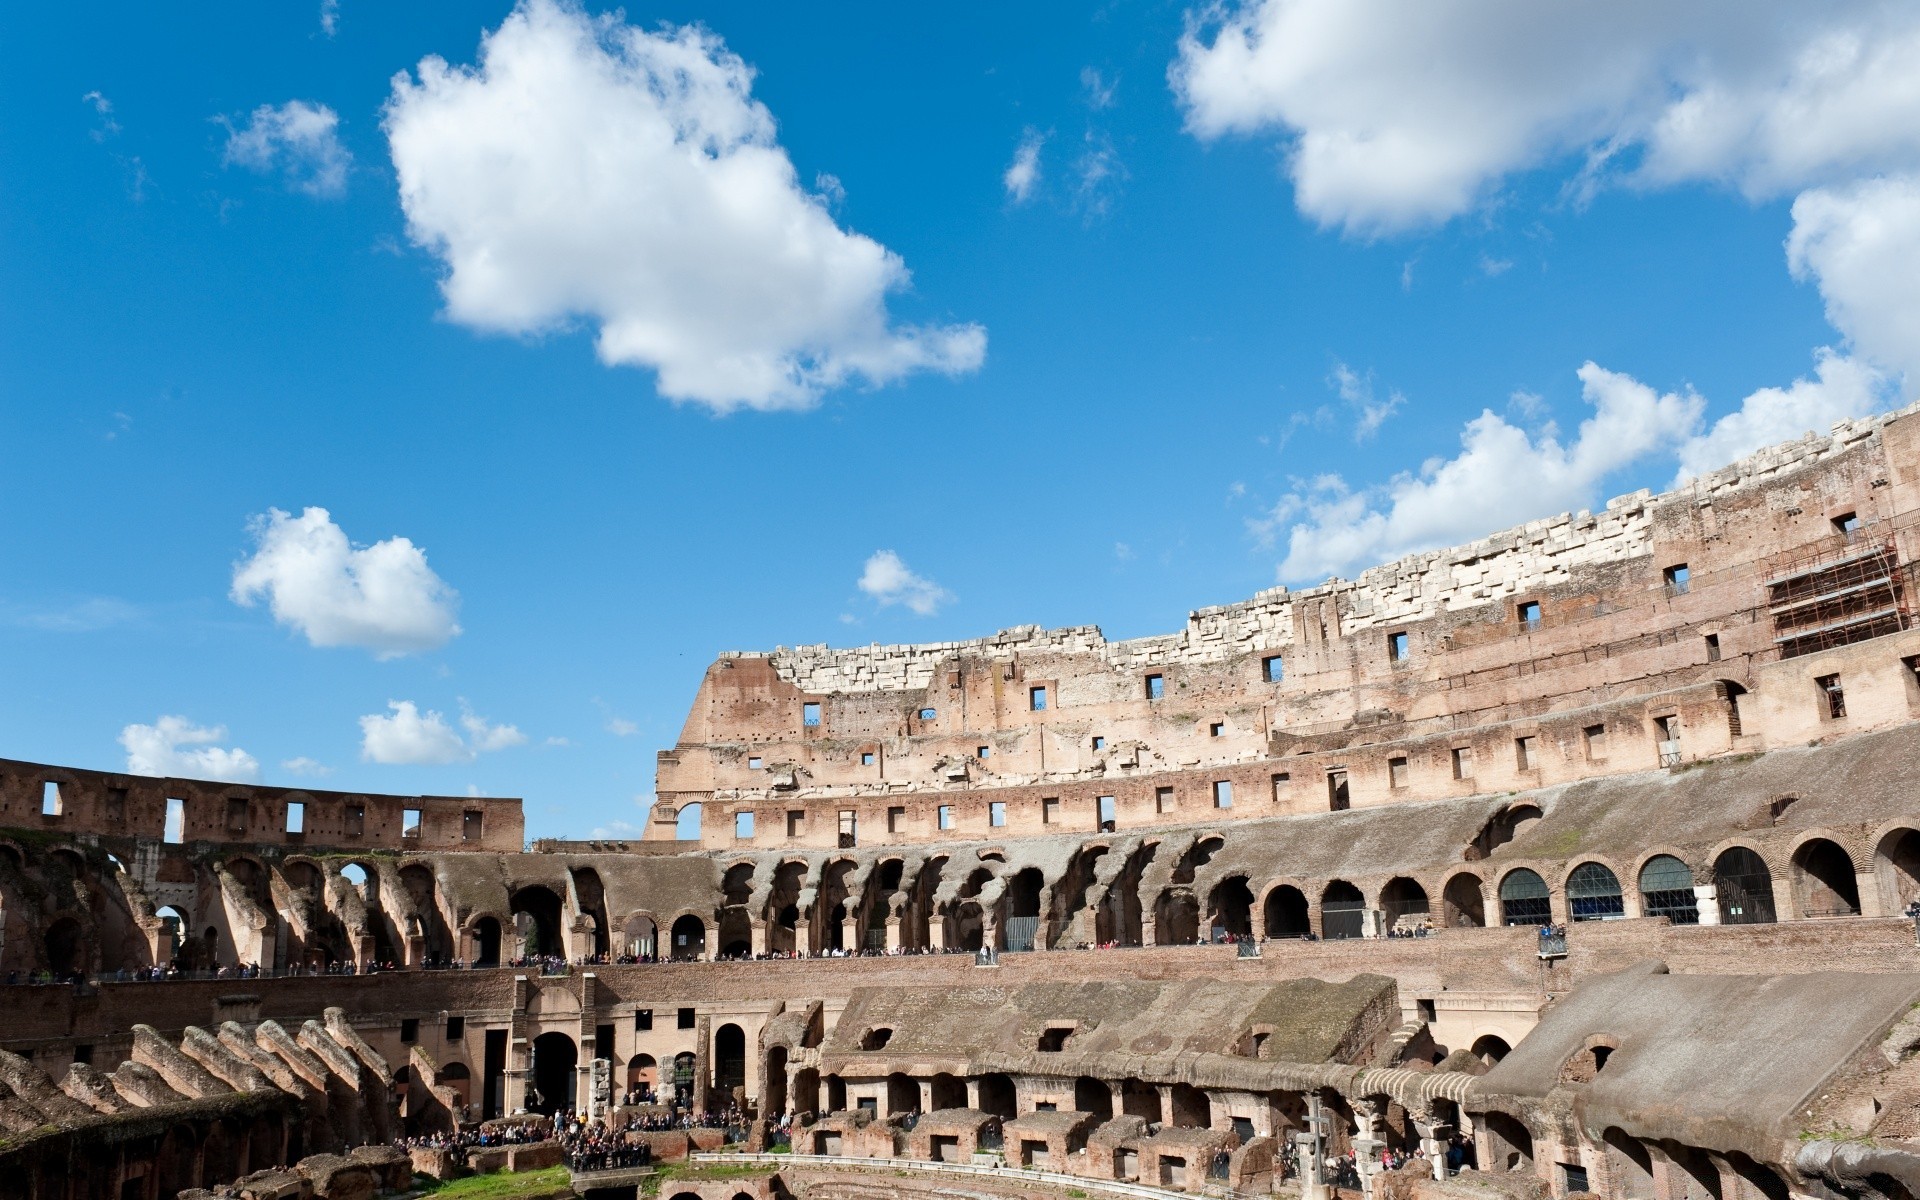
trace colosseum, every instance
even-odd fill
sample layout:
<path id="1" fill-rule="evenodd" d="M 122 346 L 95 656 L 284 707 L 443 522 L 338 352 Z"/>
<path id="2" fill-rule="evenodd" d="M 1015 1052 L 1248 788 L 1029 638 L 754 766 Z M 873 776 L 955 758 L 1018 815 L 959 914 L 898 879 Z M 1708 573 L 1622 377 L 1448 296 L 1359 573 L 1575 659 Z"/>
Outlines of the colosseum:
<path id="1" fill-rule="evenodd" d="M 1096 627 L 1017 628 L 975 641 L 723 652 L 706 671 L 675 747 L 658 754 L 656 804 L 643 839 L 526 842 L 519 800 L 295 791 L 0 761 L 0 1198 L 146 1200 L 178 1196 L 358 1197 L 470 1172 L 563 1172 L 560 1190 L 605 1197 L 1250 1196 L 1665 1200 L 1908 1199 L 1920 1189 L 1920 637 L 1910 610 L 1920 541 L 1920 413 L 1909 409 L 1775 447 L 1663 495 L 1644 492 L 1313 587 L 1192 612 L 1176 634 L 1109 642 Z"/>

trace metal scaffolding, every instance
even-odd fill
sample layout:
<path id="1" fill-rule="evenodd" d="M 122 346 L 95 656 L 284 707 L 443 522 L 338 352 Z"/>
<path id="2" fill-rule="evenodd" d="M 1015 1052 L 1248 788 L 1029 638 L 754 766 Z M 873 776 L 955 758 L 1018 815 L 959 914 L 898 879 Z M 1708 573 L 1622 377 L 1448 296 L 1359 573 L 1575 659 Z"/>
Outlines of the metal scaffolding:
<path id="1" fill-rule="evenodd" d="M 1774 644 L 1785 659 L 1903 631 L 1911 626 L 1897 550 L 1891 536 L 1870 536 L 1864 529 L 1839 544 L 1810 548 L 1775 564 L 1765 586 Z"/>

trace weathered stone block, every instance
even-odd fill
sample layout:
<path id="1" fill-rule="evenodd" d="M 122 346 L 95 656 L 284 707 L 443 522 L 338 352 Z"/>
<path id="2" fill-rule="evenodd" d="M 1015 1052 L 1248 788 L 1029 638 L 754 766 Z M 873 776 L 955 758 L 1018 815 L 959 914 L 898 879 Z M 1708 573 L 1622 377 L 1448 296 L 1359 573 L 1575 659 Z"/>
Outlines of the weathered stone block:
<path id="1" fill-rule="evenodd" d="M 561 1164 L 564 1158 L 563 1146 L 557 1141 L 508 1146 L 506 1170 L 513 1172 L 533 1171 Z"/>

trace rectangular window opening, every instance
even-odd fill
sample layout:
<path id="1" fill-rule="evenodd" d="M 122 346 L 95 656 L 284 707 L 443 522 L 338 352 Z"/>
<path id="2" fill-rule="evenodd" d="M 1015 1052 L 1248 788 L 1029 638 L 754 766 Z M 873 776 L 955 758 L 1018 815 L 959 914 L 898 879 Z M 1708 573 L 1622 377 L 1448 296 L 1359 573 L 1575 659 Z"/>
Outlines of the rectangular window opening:
<path id="1" fill-rule="evenodd" d="M 862 752 L 860 758 L 861 765 L 866 766 L 870 766 L 875 765 L 876 760 L 876 756 L 874 752 L 869 751 L 867 752 Z"/>
<path id="2" fill-rule="evenodd" d="M 1285 802 L 1286 796 L 1290 789 L 1290 773 L 1283 772 L 1273 774 L 1271 778 L 1272 792 L 1272 799 L 1275 804 L 1281 804 Z"/>
<path id="3" fill-rule="evenodd" d="M 1388 764 L 1389 784 L 1392 789 L 1401 789 L 1408 786 L 1409 762 L 1407 758 L 1403 756 L 1389 758 Z"/>
<path id="4" fill-rule="evenodd" d="M 801 810 L 788 810 L 786 824 L 787 838 L 798 838 L 802 833 L 804 829 L 805 812 Z"/>
<path id="5" fill-rule="evenodd" d="M 484 836 L 484 810 L 478 809 L 463 810 L 462 825 L 462 842 L 481 842 Z"/>
<path id="6" fill-rule="evenodd" d="M 840 849 L 854 848 L 857 844 L 857 814 L 855 810 L 838 810 L 838 845 Z"/>
<path id="7" fill-rule="evenodd" d="M 1604 762 L 1607 757 L 1607 732 L 1604 725 L 1587 726 L 1583 731 L 1583 737 L 1587 760 L 1595 763 Z"/>
<path id="8" fill-rule="evenodd" d="M 919 719 L 923 721 L 931 721 L 937 719 L 937 709 L 933 708 L 921 708 L 918 713 Z"/>
<path id="9" fill-rule="evenodd" d="M 991 756 L 991 746 L 982 745 L 976 748 L 976 757 L 979 759 L 985 759 Z"/>
<path id="10" fill-rule="evenodd" d="M 417 1018 L 403 1018 L 400 1023 L 399 1038 L 402 1044 L 415 1044 L 418 1040 L 418 1032 L 419 1022 Z"/>
<path id="11" fill-rule="evenodd" d="M 415 808 L 403 808 L 403 820 L 402 837 L 419 837 L 421 832 L 421 824 L 422 810 Z"/>
<path id="12" fill-rule="evenodd" d="M 1669 595 L 1677 596 L 1687 594 L 1690 587 L 1690 572 L 1687 564 L 1674 564 L 1664 569 L 1663 576 L 1666 589 Z"/>
<path id="13" fill-rule="evenodd" d="M 1050 825 L 1058 824 L 1060 820 L 1060 800 L 1056 797 L 1050 797 L 1042 799 L 1042 818 L 1043 824 Z"/>
<path id="14" fill-rule="evenodd" d="M 1538 736 L 1524 736 L 1515 739 L 1516 757 L 1516 768 L 1521 771 L 1532 771 L 1538 769 Z"/>
<path id="15" fill-rule="evenodd" d="M 228 832 L 243 833 L 247 831 L 249 823 L 249 807 L 246 799 L 238 797 L 228 797 L 226 804 L 226 828 Z"/>
<path id="16" fill-rule="evenodd" d="M 1225 727 L 1224 722 L 1214 722 L 1209 725 L 1209 738 L 1219 738 L 1224 735 Z"/>
<path id="17" fill-rule="evenodd" d="M 805 702 L 803 706 L 803 725 L 809 727 L 818 727 L 821 723 L 821 715 L 822 711 L 821 704 L 817 702 Z"/>
<path id="18" fill-rule="evenodd" d="M 1835 516 L 1832 520 L 1832 524 L 1835 531 L 1849 540 L 1861 529 L 1862 523 L 1856 512 L 1848 512 Z"/>
<path id="19" fill-rule="evenodd" d="M 111 823 L 119 823 L 125 820 L 126 801 L 128 792 L 126 788 L 109 788 L 106 795 L 105 810 L 105 819 Z"/>
<path id="20" fill-rule="evenodd" d="M 991 827 L 999 828 L 1006 826 L 1006 803 L 1002 801 L 992 801 L 989 806 L 989 822 Z"/>
<path id="21" fill-rule="evenodd" d="M 344 811 L 344 836 L 357 838 L 364 835 L 365 819 L 365 810 L 364 805 L 347 805 Z"/>
<path id="22" fill-rule="evenodd" d="M 1451 750 L 1451 758 L 1453 777 L 1457 780 L 1467 780 L 1473 778 L 1474 771 L 1473 752 L 1471 747 L 1456 747 Z"/>
<path id="23" fill-rule="evenodd" d="M 653 1011 L 649 1009 L 639 1009 L 634 1012 L 634 1031 L 639 1032 L 650 1032 L 653 1028 Z"/>
<path id="24" fill-rule="evenodd" d="M 1712 662 L 1720 661 L 1721 657 L 1720 637 L 1716 634 L 1706 634 L 1705 639 L 1707 661 Z"/>
<path id="25" fill-rule="evenodd" d="M 1347 772 L 1343 770 L 1328 772 L 1329 811 L 1344 811 L 1350 809 L 1350 795 Z"/>
<path id="26" fill-rule="evenodd" d="M 1817 677 L 1815 683 L 1823 698 L 1825 712 L 1828 719 L 1842 719 L 1847 715 L 1844 692 L 1839 674 Z"/>
<path id="27" fill-rule="evenodd" d="M 750 840 L 754 837 L 755 827 L 755 813 L 749 809 L 734 813 L 734 835 L 737 840 Z"/>
<path id="28" fill-rule="evenodd" d="M 1397 632 L 1388 635 L 1387 642 L 1389 658 L 1391 662 L 1403 662 L 1408 660 L 1410 653 L 1409 633 L 1403 632 Z"/>
<path id="29" fill-rule="evenodd" d="M 1165 814 L 1173 812 L 1176 806 L 1175 791 L 1173 787 L 1157 787 L 1155 791 L 1156 813 Z"/>
<path id="30" fill-rule="evenodd" d="M 1282 656 L 1274 655 L 1265 657 L 1261 660 L 1263 676 L 1266 682 L 1277 684 L 1283 682 L 1285 677 L 1284 662 Z"/>
<path id="31" fill-rule="evenodd" d="M 1105 737 L 1096 735 L 1091 740 L 1091 746 L 1094 751 L 1105 750 L 1107 743 Z"/>
<path id="32" fill-rule="evenodd" d="M 54 781 L 45 781 L 43 787 L 41 815 L 57 817 L 62 816 L 64 811 L 64 801 L 59 783 Z"/>
<path id="33" fill-rule="evenodd" d="M 167 844 L 182 844 L 184 837 L 184 801 L 179 798 L 167 798 L 166 803 L 166 813 L 163 829 L 163 842 Z"/>
<path id="34" fill-rule="evenodd" d="M 1099 796 L 1096 801 L 1096 815 L 1099 826 L 1101 832 L 1114 832 L 1117 826 L 1117 804 L 1115 796 Z"/>
<path id="35" fill-rule="evenodd" d="M 1212 783 L 1213 802 L 1215 809 L 1230 809 L 1233 804 L 1232 782 L 1227 780 L 1219 780 Z"/>
<path id="36" fill-rule="evenodd" d="M 748 769 L 753 770 L 761 770 L 763 767 L 763 759 L 758 756 L 751 756 L 748 760 Z"/>
<path id="37" fill-rule="evenodd" d="M 291 834 L 298 834 L 303 832 L 304 820 L 304 802 L 288 802 L 286 806 L 284 832 Z"/>
<path id="38" fill-rule="evenodd" d="M 941 830 L 950 830 L 955 827 L 954 816 L 954 809 L 952 805 L 942 805 L 937 807 L 937 828 Z"/>
<path id="39" fill-rule="evenodd" d="M 691 1007 L 680 1007 L 677 1012 L 677 1028 L 683 1030 L 696 1028 L 696 1009 Z"/>
<path id="40" fill-rule="evenodd" d="M 450 1016 L 446 1018 L 444 1036 L 446 1040 L 458 1042 L 464 1038 L 464 1016 Z"/>
<path id="41" fill-rule="evenodd" d="M 1542 617 L 1542 605 L 1538 602 L 1529 601 L 1520 603 L 1517 607 L 1518 620 L 1529 629 L 1538 627 Z"/>
<path id="42" fill-rule="evenodd" d="M 1145 695 L 1148 700 L 1157 700 L 1164 697 L 1164 676 L 1156 673 L 1145 676 Z"/>
<path id="43" fill-rule="evenodd" d="M 1034 686 L 1029 689 L 1030 697 L 1030 710 L 1035 711 L 1045 711 L 1048 707 L 1048 690 L 1046 686 Z"/>
<path id="44" fill-rule="evenodd" d="M 887 833 L 892 834 L 899 834 L 904 832 L 906 813 L 905 807 L 899 806 L 887 808 Z"/>

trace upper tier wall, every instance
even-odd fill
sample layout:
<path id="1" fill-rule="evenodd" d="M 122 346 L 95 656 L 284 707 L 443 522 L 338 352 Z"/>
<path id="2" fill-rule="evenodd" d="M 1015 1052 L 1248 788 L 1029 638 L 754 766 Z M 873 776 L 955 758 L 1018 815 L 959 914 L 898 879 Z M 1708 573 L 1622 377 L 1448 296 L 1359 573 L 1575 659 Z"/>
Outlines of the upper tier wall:
<path id="1" fill-rule="evenodd" d="M 525 843 L 520 799 L 373 795 L 109 773 L 12 760 L 0 760 L 0 826 L 161 840 L 405 851 L 519 851 Z M 178 800 L 181 818 L 176 839 L 167 839 L 169 808 Z M 290 806 L 298 806 L 300 831 L 289 831 Z M 408 813 L 418 812 L 418 825 L 409 828 Z"/>

